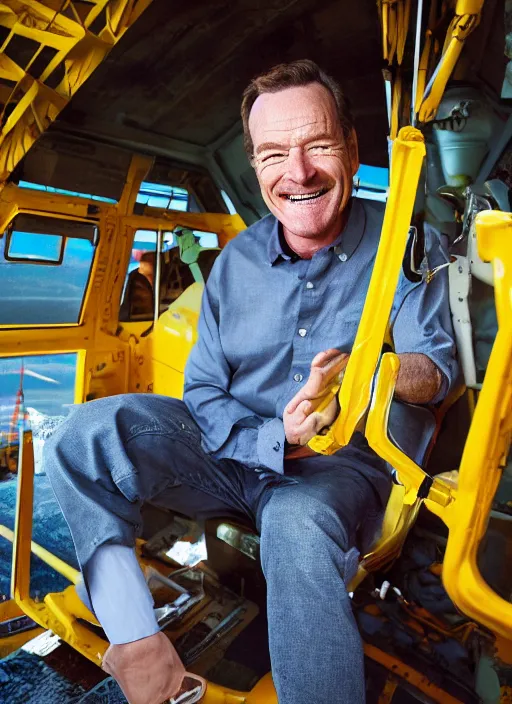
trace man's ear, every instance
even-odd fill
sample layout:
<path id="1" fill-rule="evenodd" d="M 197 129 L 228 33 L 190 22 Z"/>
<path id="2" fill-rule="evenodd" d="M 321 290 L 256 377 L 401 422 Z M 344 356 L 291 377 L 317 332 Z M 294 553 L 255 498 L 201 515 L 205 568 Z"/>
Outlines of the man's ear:
<path id="1" fill-rule="evenodd" d="M 355 130 L 356 129 L 352 128 L 348 142 L 348 148 L 350 161 L 351 165 L 352 177 L 354 177 L 357 172 L 359 168 L 359 156 L 357 135 Z"/>

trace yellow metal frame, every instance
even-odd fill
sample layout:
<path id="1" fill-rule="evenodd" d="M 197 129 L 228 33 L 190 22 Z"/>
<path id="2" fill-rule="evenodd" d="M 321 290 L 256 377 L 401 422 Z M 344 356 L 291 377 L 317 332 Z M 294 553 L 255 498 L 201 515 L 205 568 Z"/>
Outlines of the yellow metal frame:
<path id="1" fill-rule="evenodd" d="M 428 26 L 418 68 L 417 88 L 414 111 L 419 117 L 420 122 L 427 122 L 434 119 L 447 84 L 454 70 L 467 39 L 480 23 L 484 0 L 457 0 L 454 16 L 448 29 L 440 61 L 435 69 L 433 80 L 427 92 L 427 76 L 430 62 L 437 57 L 439 49 L 433 35 L 437 20 L 435 13 L 436 7 L 435 3 L 431 4 Z M 382 29 L 383 56 L 390 67 L 396 62 L 391 98 L 390 135 L 391 141 L 396 138 L 400 125 L 400 113 L 405 94 L 401 71 L 402 60 L 410 22 L 411 4 L 408 0 L 377 0 Z"/>
<path id="2" fill-rule="evenodd" d="M 94 0 L 87 4 L 70 0 L 59 3 L 35 0 L 3 0 L 0 24 L 10 31 L 0 48 L 0 78 L 13 84 L 0 86 L 0 103 L 11 111 L 0 130 L 0 183 L 4 183 L 31 146 L 56 118 L 72 97 L 105 58 L 112 48 L 153 0 Z M 18 37 L 28 39 L 38 45 L 28 62 L 22 66 L 5 53 L 11 42 Z M 46 47 L 56 52 L 37 78 L 31 75 L 31 69 Z M 64 71 L 63 78 L 54 89 L 48 82 L 59 68 Z M 104 10 L 104 20 L 98 28 L 96 23 Z"/>
<path id="3" fill-rule="evenodd" d="M 425 152 L 424 140 L 421 132 L 411 127 L 401 129 L 393 145 L 390 190 L 379 245 L 366 299 L 354 344 L 339 392 L 340 414 L 326 435 L 315 436 L 308 445 L 318 453 L 331 454 L 349 442 L 354 431 L 364 416 L 370 403 L 372 383 L 387 333 L 389 319 L 403 261 L 420 173 Z"/>
<path id="4" fill-rule="evenodd" d="M 479 26 L 484 0 L 457 0 L 455 15 L 448 30 L 440 62 L 435 70 L 435 77 L 427 94 L 422 93 L 422 98 L 418 110 L 420 122 L 427 122 L 434 119 L 447 84 L 454 70 L 468 36 Z M 426 70 L 426 64 L 428 58 L 424 61 L 422 56 L 421 70 Z M 429 39 L 427 35 L 426 48 Z"/>
<path id="5" fill-rule="evenodd" d="M 119 204 L 108 204 L 81 198 L 48 193 L 22 188 L 9 184 L 0 193 L 0 232 L 4 232 L 17 213 L 26 212 L 54 217 L 92 222 L 99 227 L 100 236 L 80 319 L 77 324 L 26 326 L 16 325 L 0 327 L 0 356 L 20 356 L 20 341 L 23 341 L 23 354 L 51 353 L 107 348 L 119 349 L 119 342 L 115 339 L 118 323 L 118 305 L 121 295 L 135 231 L 140 228 L 169 231 L 179 226 L 218 233 L 220 247 L 224 245 L 246 226 L 240 216 L 218 213 L 192 213 L 146 208 L 144 215 L 134 215 L 126 211 L 132 197 L 123 195 Z M 131 171 L 139 173 L 136 183 L 127 178 L 126 194 L 136 193 L 148 167 L 146 159 L 134 157 Z M 88 209 L 93 204 L 96 215 L 91 216 Z M 142 161 L 145 168 L 140 168 Z M 17 335 L 12 334 L 16 329 Z"/>
<path id="6" fill-rule="evenodd" d="M 394 140 L 398 134 L 400 118 L 400 109 L 402 101 L 402 78 L 401 67 L 410 23 L 411 9 L 412 5 L 411 0 L 378 0 L 378 7 L 382 30 L 383 57 L 387 62 L 390 69 L 386 72 L 387 78 L 392 84 L 390 127 L 390 139 Z M 393 73 L 391 68 L 395 61 L 397 65 Z M 390 79 L 393 74 L 393 80 Z"/>
<path id="7" fill-rule="evenodd" d="M 11 593 L 15 601 L 23 612 L 44 628 L 51 630 L 88 658 L 99 664 L 108 644 L 79 622 L 71 614 L 70 607 L 75 607 L 75 613 L 83 618 L 85 610 L 74 592 L 74 587 L 59 594 L 48 594 L 42 602 L 37 602 L 30 597 L 30 561 L 32 540 L 34 460 L 31 431 L 26 431 L 20 444 L 20 455 L 13 549 Z M 63 561 L 57 560 L 51 553 L 45 552 L 39 556 L 52 567 L 77 583 L 80 576 L 77 571 L 66 565 L 66 569 L 62 570 Z"/>
<path id="8" fill-rule="evenodd" d="M 386 510 L 381 537 L 364 558 L 360 568 L 366 572 L 373 571 L 382 567 L 398 556 L 409 531 L 415 521 L 423 499 L 427 496 L 442 507 L 448 506 L 454 499 L 456 493 L 439 479 L 433 480 L 412 460 L 390 441 L 387 430 L 389 413 L 400 365 L 398 357 L 392 353 L 386 353 L 382 358 L 366 423 L 365 434 L 369 444 L 376 453 L 395 468 L 401 485 L 393 486 L 391 496 Z"/>
<path id="9" fill-rule="evenodd" d="M 444 520 L 450 530 L 443 567 L 443 581 L 451 598 L 463 612 L 506 640 L 512 642 L 512 604 L 497 595 L 485 581 L 480 573 L 477 562 L 478 548 L 485 533 L 494 497 L 510 445 L 512 432 L 512 214 L 489 211 L 478 214 L 476 222 L 478 250 L 482 259 L 493 263 L 496 305 L 498 318 L 498 331 L 492 350 L 483 384 L 475 410 L 460 466 L 457 501 L 441 510 L 434 502 L 427 501 L 426 505 Z"/>
<path id="10" fill-rule="evenodd" d="M 390 441 L 387 432 L 389 410 L 399 369 L 399 358 L 390 352 L 382 357 L 365 431 L 369 443 L 377 453 L 394 467 L 403 486 L 403 508 L 398 521 L 387 529 L 385 518 L 382 538 L 361 563 L 362 574 L 381 566 L 397 555 L 422 502 L 445 522 L 450 531 L 443 566 L 443 581 L 452 600 L 464 613 L 508 642 L 512 642 L 512 605 L 495 593 L 483 578 L 477 564 L 478 548 L 485 534 L 492 505 L 512 439 L 512 247 L 512 214 L 489 211 L 477 215 L 477 238 L 480 256 L 486 261 L 492 261 L 495 279 L 495 293 L 499 327 L 465 447 L 459 471 L 459 481 L 456 489 L 437 478 L 432 479 Z M 401 498 L 397 495 L 393 512 L 394 518 Z"/>
<path id="11" fill-rule="evenodd" d="M 410 21 L 411 7 L 411 0 L 378 0 L 378 6 L 382 27 L 383 56 L 390 66 L 396 57 L 398 65 L 401 65 Z"/>

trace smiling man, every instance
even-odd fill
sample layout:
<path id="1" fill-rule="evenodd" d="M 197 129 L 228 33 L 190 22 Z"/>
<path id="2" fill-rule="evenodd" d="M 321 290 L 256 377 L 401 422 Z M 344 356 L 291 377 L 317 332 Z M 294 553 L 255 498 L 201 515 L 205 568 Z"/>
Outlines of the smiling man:
<path id="1" fill-rule="evenodd" d="M 252 154 L 252 162 L 256 170 L 263 197 L 269 209 L 282 224 L 283 234 L 288 244 L 298 255 L 310 258 L 314 252 L 331 243 L 340 233 L 347 214 L 346 207 L 352 192 L 352 180 L 358 168 L 357 141 L 347 113 L 342 124 L 333 98 L 324 86 L 316 82 L 305 86 L 291 87 L 286 90 L 259 94 L 245 119 L 248 123 L 246 146 Z M 249 89 L 242 108 L 246 111 L 254 95 Z"/>
<path id="2" fill-rule="evenodd" d="M 322 414 L 316 409 L 326 384 L 342 370 L 353 345 L 377 249 L 383 216 L 381 204 L 352 199 L 352 179 L 358 167 L 357 143 L 349 107 L 338 85 L 309 60 L 279 66 L 252 81 L 244 95 L 242 111 L 246 148 L 271 214 L 232 240 L 217 259 L 205 289 L 197 343 L 186 366 L 184 402 L 155 395 L 116 396 L 78 406 L 46 446 L 46 469 L 72 532 L 91 604 L 111 643 L 102 666 L 120 682 L 130 704 L 159 704 L 178 690 L 184 671 L 169 640 L 158 631 L 151 599 L 133 551 L 144 499 L 196 516 L 233 514 L 252 521 L 261 535 L 261 561 L 267 583 L 269 636 L 272 672 L 280 704 L 361 704 L 365 698 L 362 645 L 346 588 L 357 568 L 358 555 L 369 547 L 378 532 L 390 490 L 390 476 L 386 464 L 372 452 L 359 432 L 346 447 L 330 457 L 316 455 L 306 447 L 308 440 L 336 418 L 336 400 Z M 395 394 L 399 400 L 422 404 L 441 401 L 456 374 L 445 268 L 429 284 L 400 279 L 390 324 L 393 343 L 402 363 Z M 444 261 L 437 234 L 425 225 L 426 254 L 430 270 Z M 419 451 L 408 432 L 411 455 Z"/>

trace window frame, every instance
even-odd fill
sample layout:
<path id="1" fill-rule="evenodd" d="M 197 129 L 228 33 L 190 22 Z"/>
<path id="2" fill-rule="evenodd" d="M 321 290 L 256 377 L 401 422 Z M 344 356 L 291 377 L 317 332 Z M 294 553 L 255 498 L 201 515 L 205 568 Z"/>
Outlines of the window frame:
<path id="1" fill-rule="evenodd" d="M 20 208 L 13 213 L 0 236 L 0 240 L 8 234 L 15 220 L 18 215 L 31 215 L 43 218 L 51 218 L 59 220 L 78 222 L 91 225 L 96 229 L 93 240 L 85 238 L 74 238 L 62 236 L 64 245 L 67 239 L 85 239 L 91 243 L 93 250 L 89 271 L 82 295 L 79 311 L 75 322 L 57 323 L 26 323 L 0 324 L 0 330 L 17 329 L 23 330 L 30 329 L 69 328 L 77 328 L 82 325 L 84 312 L 87 301 L 96 258 L 101 238 L 101 222 L 100 218 L 81 217 L 58 212 L 33 210 L 29 208 Z M 6 261 L 11 261 L 15 264 L 31 264 L 50 266 L 57 266 L 57 264 L 43 260 L 31 260 L 19 259 L 11 260 L 6 257 L 4 249 L 4 257 Z M 62 250 L 62 260 L 59 265 L 64 262 L 65 245 Z"/>

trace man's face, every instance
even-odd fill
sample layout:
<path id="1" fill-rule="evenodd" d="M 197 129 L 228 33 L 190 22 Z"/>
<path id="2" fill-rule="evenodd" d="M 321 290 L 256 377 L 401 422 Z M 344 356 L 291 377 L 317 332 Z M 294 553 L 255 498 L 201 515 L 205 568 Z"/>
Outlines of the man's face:
<path id="1" fill-rule="evenodd" d="M 263 197 L 269 209 L 283 225 L 285 235 L 312 240 L 327 241 L 335 238 L 341 229 L 342 213 L 352 192 L 352 179 L 358 167 L 355 135 L 350 146 L 344 138 L 333 97 L 325 87 L 316 82 L 307 86 L 288 88 L 276 93 L 266 93 L 259 96 L 252 107 L 249 119 L 249 127 L 254 147 L 254 164 Z"/>

